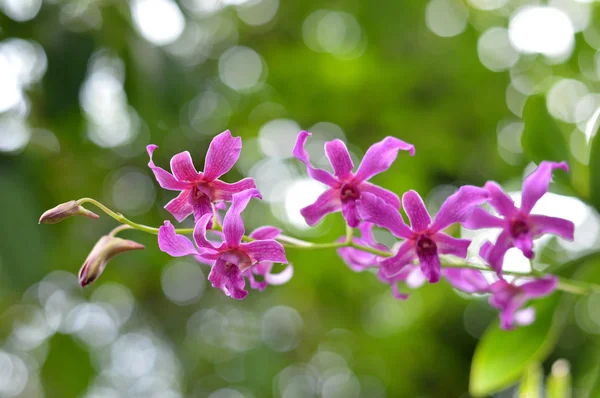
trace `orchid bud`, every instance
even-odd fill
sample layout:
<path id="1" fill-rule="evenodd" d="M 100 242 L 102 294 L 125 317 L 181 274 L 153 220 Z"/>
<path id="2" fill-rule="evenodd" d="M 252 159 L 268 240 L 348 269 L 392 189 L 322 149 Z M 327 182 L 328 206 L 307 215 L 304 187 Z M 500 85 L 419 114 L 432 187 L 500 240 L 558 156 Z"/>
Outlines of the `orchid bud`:
<path id="1" fill-rule="evenodd" d="M 39 220 L 39 223 L 54 224 L 72 216 L 77 215 L 84 216 L 89 218 L 96 219 L 100 217 L 92 212 L 86 209 L 77 203 L 78 202 L 74 200 L 59 205 L 43 213 Z"/>
<path id="2" fill-rule="evenodd" d="M 79 272 L 79 282 L 82 287 L 94 282 L 103 272 L 109 260 L 121 253 L 133 250 L 143 250 L 144 246 L 134 241 L 122 239 L 117 237 L 107 235 L 102 237 L 96 244 L 86 259 Z"/>

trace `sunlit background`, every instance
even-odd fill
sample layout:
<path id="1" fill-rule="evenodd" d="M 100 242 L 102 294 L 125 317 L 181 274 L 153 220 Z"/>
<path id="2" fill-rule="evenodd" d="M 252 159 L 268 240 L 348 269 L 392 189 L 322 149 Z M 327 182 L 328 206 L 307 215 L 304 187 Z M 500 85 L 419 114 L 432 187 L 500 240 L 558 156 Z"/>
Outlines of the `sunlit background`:
<path id="1" fill-rule="evenodd" d="M 375 178 L 375 182 L 400 194 L 411 188 L 420 192 L 433 212 L 462 183 L 481 185 L 489 178 L 501 182 L 518 200 L 521 178 L 535 167 L 521 145 L 523 108 L 529 95 L 546 94 L 548 112 L 569 132 L 566 151 L 575 181 L 588 172 L 589 144 L 600 123 L 600 4 L 593 0 L 432 0 L 428 1 L 132 0 L 0 0 L 0 397 L 118 397 L 301 398 L 467 397 L 470 361 L 479 338 L 496 315 L 483 300 L 457 294 L 445 283 L 416 290 L 406 302 L 393 299 L 390 289 L 369 272 L 353 273 L 332 251 L 287 253 L 296 270 L 290 283 L 252 292 L 244 302 L 232 301 L 207 283 L 208 269 L 191 258 L 173 259 L 158 250 L 155 237 L 130 230 L 122 234 L 147 246 L 143 252 L 128 253 L 112 261 L 99 281 L 81 290 L 75 274 L 96 240 L 115 225 L 112 219 L 71 219 L 55 226 L 36 225 L 41 212 L 59 203 L 89 195 L 142 223 L 156 225 L 172 217 L 162 208 L 174 195 L 159 188 L 147 166 L 146 144 L 158 144 L 155 161 L 166 168 L 172 154 L 189 149 L 199 170 L 211 138 L 227 128 L 244 140 L 240 160 L 224 179 L 231 182 L 247 176 L 254 178 L 264 199 L 244 213 L 247 231 L 264 224 L 276 225 L 292 235 L 323 242 L 337 239 L 344 231 L 341 215 L 330 216 L 316 228 L 309 228 L 298 212 L 324 190 L 290 154 L 300 129 L 314 133 L 306 146 L 316 166 L 330 168 L 322 148 L 325 141 L 338 138 L 346 142 L 356 165 L 371 144 L 391 134 L 417 146 L 414 159 L 402 153 L 389 171 Z M 600 217 L 591 207 L 565 190 L 546 196 L 533 211 L 568 218 L 576 224 L 575 243 L 546 238 L 537 242 L 536 268 L 561 263 L 599 247 Z M 600 294 L 578 299 L 553 356 L 569 358 L 579 391 L 598 374 L 584 351 L 597 352 L 600 345 Z M 474 262 L 482 241 L 495 238 L 497 231 L 461 231 L 476 242 L 470 249 Z M 528 271 L 530 263 L 513 249 L 507 254 L 507 270 Z M 388 246 L 395 242 L 389 234 L 376 230 L 376 237 Z M 497 396 L 513 397 L 511 388 Z"/>

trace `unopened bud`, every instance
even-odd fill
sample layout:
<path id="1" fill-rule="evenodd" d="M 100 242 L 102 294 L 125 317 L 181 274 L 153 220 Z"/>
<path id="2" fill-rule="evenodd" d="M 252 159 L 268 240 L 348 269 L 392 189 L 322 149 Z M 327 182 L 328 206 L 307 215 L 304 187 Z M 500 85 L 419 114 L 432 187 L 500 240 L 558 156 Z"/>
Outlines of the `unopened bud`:
<path id="1" fill-rule="evenodd" d="M 59 205 L 43 213 L 39 220 L 39 223 L 54 224 L 72 216 L 77 215 L 84 216 L 89 218 L 96 219 L 100 217 L 92 212 L 86 209 L 77 203 L 78 202 L 74 200 Z"/>
<path id="2" fill-rule="evenodd" d="M 103 236 L 96 244 L 85 261 L 79 272 L 79 282 L 82 287 L 94 282 L 103 272 L 109 260 L 121 253 L 133 250 L 143 250 L 144 246 L 136 242 L 112 236 Z"/>

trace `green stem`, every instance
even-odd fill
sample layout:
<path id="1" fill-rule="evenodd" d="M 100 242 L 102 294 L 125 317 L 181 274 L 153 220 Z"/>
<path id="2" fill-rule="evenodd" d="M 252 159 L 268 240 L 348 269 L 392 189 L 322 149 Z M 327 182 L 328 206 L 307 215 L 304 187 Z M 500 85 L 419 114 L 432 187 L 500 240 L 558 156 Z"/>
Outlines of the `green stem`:
<path id="1" fill-rule="evenodd" d="M 390 251 L 382 250 L 356 243 L 352 240 L 354 232 L 352 228 L 347 227 L 344 241 L 325 243 L 315 243 L 302 240 L 284 235 L 280 235 L 277 239 L 285 248 L 299 250 L 305 250 L 328 249 L 346 247 L 350 247 L 382 257 L 390 257 L 394 254 Z M 151 234 L 158 235 L 159 229 L 145 225 L 136 223 L 128 219 L 120 213 L 113 211 L 101 203 L 91 198 L 82 198 L 77 201 L 78 204 L 91 203 L 108 215 L 117 221 L 125 225 L 116 228 L 110 233 L 112 236 L 121 231 L 127 229 L 134 229 Z M 569 293 L 583 295 L 595 292 L 600 292 L 600 286 L 580 281 L 572 280 L 560 277 L 558 285 L 558 289 Z M 454 268 L 471 269 L 483 271 L 492 271 L 491 269 L 479 264 L 459 263 L 445 262 L 441 265 L 446 268 Z M 533 270 L 528 272 L 503 271 L 503 274 L 522 277 L 540 277 L 546 274 L 538 271 Z M 191 234 L 194 230 L 191 228 L 175 229 L 178 234 Z M 222 226 L 217 223 L 215 218 L 213 230 L 222 231 Z M 245 235 L 241 238 L 246 242 L 254 241 L 253 239 Z M 586 256 L 590 257 L 598 255 L 598 253 L 594 253 Z"/>

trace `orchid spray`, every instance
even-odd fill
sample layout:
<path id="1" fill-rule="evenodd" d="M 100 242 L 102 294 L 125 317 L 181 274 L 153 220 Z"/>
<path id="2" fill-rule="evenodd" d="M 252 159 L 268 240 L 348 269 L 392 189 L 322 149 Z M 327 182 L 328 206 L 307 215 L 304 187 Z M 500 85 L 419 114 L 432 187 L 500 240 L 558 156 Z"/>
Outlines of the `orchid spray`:
<path id="1" fill-rule="evenodd" d="M 206 155 L 204 170 L 198 172 L 188 151 L 172 156 L 169 172 L 153 163 L 153 155 L 158 146 L 149 144 L 147 151 L 150 158 L 148 165 L 162 189 L 180 192 L 165 207 L 178 223 L 193 214 L 195 228 L 176 228 L 168 219 L 158 228 L 136 223 L 89 197 L 67 202 L 45 212 L 40 219 L 40 223 L 54 224 L 74 215 L 98 218 L 84 206 L 91 203 L 123 225 L 100 239 L 81 268 L 80 282 L 83 287 L 98 279 L 111 258 L 126 251 L 144 249 L 139 243 L 115 237 L 123 229 L 133 229 L 157 235 L 159 249 L 174 257 L 191 256 L 211 267 L 208 278 L 212 285 L 233 299 L 242 300 L 248 295 L 247 281 L 251 289 L 262 291 L 269 285 L 280 285 L 290 280 L 294 272 L 285 251 L 336 249 L 342 260 L 355 272 L 373 269 L 381 282 L 391 285 L 394 297 L 404 300 L 410 296 L 405 288 L 416 288 L 426 283 L 435 284 L 442 279 L 465 294 L 488 295 L 490 305 L 500 310 L 501 328 L 508 329 L 532 323 L 536 317 L 533 307 L 523 308 L 528 301 L 561 290 L 574 294 L 586 294 L 600 290 L 600 286 L 564 278 L 534 270 L 527 272 L 510 272 L 503 268 L 505 253 L 514 246 L 533 259 L 533 240 L 545 234 L 555 235 L 573 241 L 575 224 L 568 220 L 531 213 L 534 205 L 548 190 L 553 171 L 569 172 L 566 162 L 542 162 L 524 179 L 521 208 L 517 208 L 511 198 L 493 181 L 481 187 L 465 185 L 449 196 L 435 215 L 429 213 L 418 193 L 412 190 L 400 195 L 368 182 L 370 178 L 387 170 L 400 155 L 403 162 L 415 154 L 414 146 L 395 137 L 388 136 L 370 147 L 356 170 L 345 144 L 338 139 L 325 143 L 325 152 L 334 173 L 312 166 L 305 144 L 311 134 L 305 131 L 299 133 L 292 154 L 306 166 L 308 175 L 327 187 L 314 203 L 302 209 L 301 213 L 309 226 L 314 226 L 330 213 L 341 211 L 346 224 L 346 235 L 332 243 L 314 243 L 284 235 L 280 229 L 263 225 L 246 236 L 242 214 L 251 200 L 261 200 L 261 195 L 253 179 L 248 178 L 230 184 L 219 179 L 234 166 L 242 151 L 242 140 L 226 131 L 213 138 Z M 495 243 L 486 242 L 481 248 L 477 261 L 466 261 L 471 241 L 452 236 L 446 229 L 458 224 L 468 229 L 495 228 L 502 230 Z M 398 241 L 391 249 L 374 239 L 373 230 L 376 226 L 389 231 Z M 491 214 L 481 206 L 488 203 L 500 216 Z M 277 263 L 285 265 L 281 272 L 272 272 Z M 406 224 L 400 211 L 402 206 L 411 226 Z M 355 229 L 360 230 L 360 236 L 354 236 Z"/>

